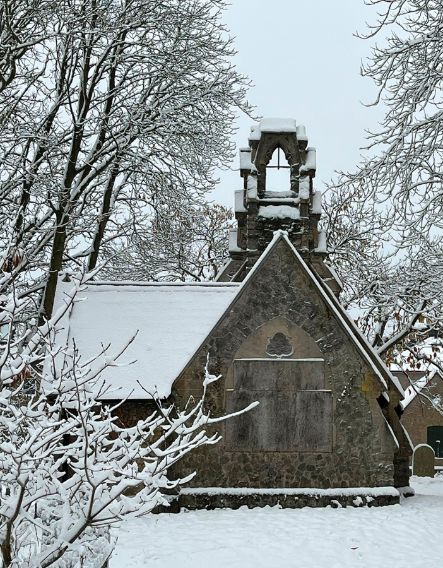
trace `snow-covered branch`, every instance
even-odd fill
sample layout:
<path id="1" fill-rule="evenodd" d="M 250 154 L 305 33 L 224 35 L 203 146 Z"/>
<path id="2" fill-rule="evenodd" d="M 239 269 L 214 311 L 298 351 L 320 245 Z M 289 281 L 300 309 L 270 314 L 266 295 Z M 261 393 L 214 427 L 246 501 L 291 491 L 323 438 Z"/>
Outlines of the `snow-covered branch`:
<path id="1" fill-rule="evenodd" d="M 205 410 L 206 391 L 219 377 L 213 376 L 206 366 L 201 399 L 190 403 L 182 410 L 165 403 L 154 394 L 151 414 L 131 426 L 124 426 L 119 419 L 118 410 L 123 401 L 112 407 L 100 401 L 108 391 L 104 379 L 108 367 L 117 365 L 124 348 L 112 358 L 105 356 L 110 346 L 104 346 L 102 352 L 92 359 L 84 361 L 74 344 L 65 346 L 57 334 L 61 332 L 63 317 L 75 301 L 75 297 L 86 277 L 73 280 L 72 291 L 64 296 L 61 307 L 48 322 L 18 340 L 12 312 L 8 336 L 3 336 L 2 371 L 0 378 L 0 549 L 4 567 L 41 568 L 52 566 L 76 566 L 87 558 L 91 566 L 100 568 L 112 550 L 113 544 L 109 539 L 109 527 L 125 518 L 147 514 L 159 505 L 168 506 L 167 492 L 190 480 L 195 472 L 181 479 L 171 478 L 168 473 L 174 464 L 196 448 L 217 442 L 219 438 L 212 425 L 231 416 L 212 417 Z M 252 404 L 242 412 L 256 406 Z"/>

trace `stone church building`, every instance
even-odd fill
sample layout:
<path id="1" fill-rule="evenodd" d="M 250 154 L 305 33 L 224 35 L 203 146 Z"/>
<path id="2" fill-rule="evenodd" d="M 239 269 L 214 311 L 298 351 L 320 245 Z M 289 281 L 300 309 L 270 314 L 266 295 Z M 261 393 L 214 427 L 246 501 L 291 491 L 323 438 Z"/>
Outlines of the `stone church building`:
<path id="1" fill-rule="evenodd" d="M 106 377 L 111 389 L 104 398 L 114 400 L 129 397 L 121 409 L 120 419 L 128 425 L 151 410 L 153 392 L 180 405 L 201 395 L 203 370 L 208 356 L 210 371 L 223 377 L 210 388 L 208 403 L 213 416 L 237 411 L 256 400 L 260 404 L 249 412 L 217 425 L 222 441 L 190 453 L 174 474 L 198 473 L 178 496 L 180 504 L 188 507 L 281 504 L 287 506 L 372 503 L 383 504 L 398 502 L 400 489 L 409 486 L 409 457 L 412 449 L 399 418 L 403 390 L 339 304 L 340 283 L 327 263 L 326 238 L 318 228 L 321 212 L 321 193 L 314 190 L 315 150 L 309 147 L 304 127 L 289 119 L 264 119 L 252 128 L 248 147 L 240 151 L 240 172 L 244 187 L 235 193 L 236 229 L 230 237 L 230 259 L 215 282 L 174 284 L 122 282 L 94 282 L 82 294 L 84 301 L 74 304 L 66 331 L 68 340 L 74 337 L 81 353 L 91 355 L 108 342 L 117 350 L 138 330 L 123 359 L 135 361 L 129 366 L 110 370 Z M 276 149 L 283 154 L 288 174 L 287 188 L 268 188 L 269 163 Z"/>

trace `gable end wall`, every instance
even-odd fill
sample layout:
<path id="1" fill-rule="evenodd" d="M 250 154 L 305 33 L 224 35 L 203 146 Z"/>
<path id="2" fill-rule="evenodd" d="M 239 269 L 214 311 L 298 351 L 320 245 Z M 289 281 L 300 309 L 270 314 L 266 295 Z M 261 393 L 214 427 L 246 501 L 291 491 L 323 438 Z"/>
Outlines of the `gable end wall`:
<path id="1" fill-rule="evenodd" d="M 282 239 L 272 250 L 245 285 L 232 306 L 216 326 L 191 362 L 174 384 L 173 395 L 177 404 L 184 404 L 189 396 L 199 397 L 206 354 L 210 352 L 210 371 L 224 376 L 209 389 L 208 408 L 216 416 L 225 414 L 228 389 L 232 389 L 233 361 L 240 358 L 270 358 L 266 353 L 266 340 L 273 332 L 280 331 L 294 339 L 295 352 L 290 357 L 322 357 L 324 361 L 325 389 L 332 391 L 332 451 L 304 451 L 289 449 L 285 451 L 233 451 L 226 442 L 226 424 L 219 424 L 217 429 L 225 438 L 215 445 L 203 448 L 189 455 L 176 472 L 182 475 L 194 470 L 198 472 L 191 484 L 196 487 L 353 487 L 394 485 L 393 463 L 396 444 L 376 400 L 382 388 L 373 371 L 324 302 L 310 276 L 305 273 L 287 244 Z M 235 428 L 234 423 L 242 419 L 232 418 L 228 428 Z"/>

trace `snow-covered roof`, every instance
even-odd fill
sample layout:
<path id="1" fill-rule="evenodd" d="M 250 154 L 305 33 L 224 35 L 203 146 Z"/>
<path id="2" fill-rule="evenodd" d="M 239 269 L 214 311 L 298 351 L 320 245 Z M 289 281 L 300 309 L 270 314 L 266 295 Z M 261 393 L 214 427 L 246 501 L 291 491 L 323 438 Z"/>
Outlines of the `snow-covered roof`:
<path id="1" fill-rule="evenodd" d="M 419 370 L 431 372 L 435 369 L 433 361 L 441 365 L 443 362 L 443 357 L 439 349 L 435 350 L 435 346 L 439 347 L 441 345 L 441 341 L 433 337 L 425 337 L 420 343 L 416 345 L 416 355 L 421 358 L 421 365 Z M 391 371 L 398 372 L 407 371 L 409 372 L 417 370 L 416 361 L 413 357 L 411 361 L 409 349 L 395 355 L 394 361 L 390 366 Z M 422 327 L 421 322 L 417 322 L 412 329 L 421 331 L 424 329 L 428 329 L 428 327 Z M 395 343 L 395 335 L 389 342 Z"/>
<path id="2" fill-rule="evenodd" d="M 107 357 L 119 351 L 137 331 L 137 336 L 119 360 L 118 364 L 134 361 L 132 364 L 107 368 L 103 377 L 112 390 L 103 398 L 116 399 L 127 397 L 134 399 L 148 399 L 148 394 L 157 391 L 161 398 L 170 394 L 172 384 L 230 303 L 239 289 L 239 283 L 216 283 L 189 284 L 122 283 L 93 283 L 78 295 L 84 300 L 75 302 L 70 315 L 68 334 L 70 342 L 74 339 L 84 361 L 100 351 L 103 345 L 111 345 Z"/>
<path id="3" fill-rule="evenodd" d="M 261 132 L 291 132 L 295 133 L 297 127 L 295 119 L 289 118 L 263 118 L 260 123 L 260 128 Z"/>
<path id="4" fill-rule="evenodd" d="M 405 396 L 400 402 L 401 408 L 405 409 L 421 390 L 426 386 L 429 381 L 429 377 L 425 375 L 416 381 L 405 389 Z"/>
<path id="5" fill-rule="evenodd" d="M 294 247 L 284 231 L 276 231 L 271 242 L 242 283 L 172 283 L 97 282 L 87 285 L 77 298 L 58 340 L 59 344 L 74 341 L 84 361 L 93 357 L 106 346 L 111 346 L 105 356 L 109 360 L 137 333 L 135 338 L 118 362 L 118 366 L 107 368 L 103 377 L 111 389 L 103 398 L 114 399 L 128 398 L 145 400 L 152 393 L 157 392 L 160 397 L 167 397 L 170 393 L 173 382 L 187 366 L 243 289 L 254 276 L 278 242 L 283 239 L 290 248 L 304 271 L 312 277 L 313 283 L 326 303 L 346 330 L 360 352 L 378 377 L 385 389 L 389 379 L 403 396 L 403 390 L 397 379 L 393 377 L 330 291 L 314 274 Z M 58 294 L 60 298 L 71 288 L 72 284 L 59 282 Z"/>
<path id="6" fill-rule="evenodd" d="M 434 377 L 439 374 L 436 369 L 429 373 L 425 373 L 425 375 L 419 378 L 413 382 L 404 390 L 405 394 L 404 398 L 399 402 L 403 410 L 407 407 L 424 388 L 428 386 Z"/>

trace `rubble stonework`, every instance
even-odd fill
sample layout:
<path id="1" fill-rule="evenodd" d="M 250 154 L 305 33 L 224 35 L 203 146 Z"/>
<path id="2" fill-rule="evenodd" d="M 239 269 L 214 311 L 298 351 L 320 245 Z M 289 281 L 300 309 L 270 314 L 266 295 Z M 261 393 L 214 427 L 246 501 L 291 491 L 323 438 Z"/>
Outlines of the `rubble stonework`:
<path id="1" fill-rule="evenodd" d="M 190 397 L 199 397 L 202 367 L 209 352 L 211 371 L 223 377 L 213 390 L 210 407 L 212 413 L 219 414 L 235 411 L 257 399 L 261 404 L 249 414 L 234 418 L 218 428 L 223 438 L 214 448 L 205 448 L 187 457 L 179 472 L 185 474 L 194 469 L 199 472 L 190 484 L 195 487 L 306 488 L 408 486 L 410 446 L 399 421 L 397 408 L 401 395 L 382 363 L 356 330 L 350 331 L 344 322 L 345 314 L 332 314 L 331 307 L 342 287 L 325 261 L 327 254 L 325 235 L 317 230 L 321 212 L 321 193 L 314 190 L 315 150 L 308 147 L 305 129 L 291 120 L 265 119 L 252 129 L 248 147 L 240 150 L 240 172 L 244 183 L 242 191 L 236 192 L 236 216 L 238 227 L 231 236 L 230 249 L 231 259 L 218 281 L 246 281 L 240 293 L 174 385 L 174 400 L 181 405 Z M 287 191 L 272 192 L 266 183 L 266 168 L 276 147 L 282 149 L 290 171 Z M 236 501 L 219 493 L 200 505 Z M 259 503 L 264 498 L 250 494 L 249 501 Z M 197 504 L 198 496 L 188 496 L 186 502 Z M 275 238 L 276 231 L 284 230 L 284 238 Z M 326 302 L 316 287 L 331 297 Z"/>

